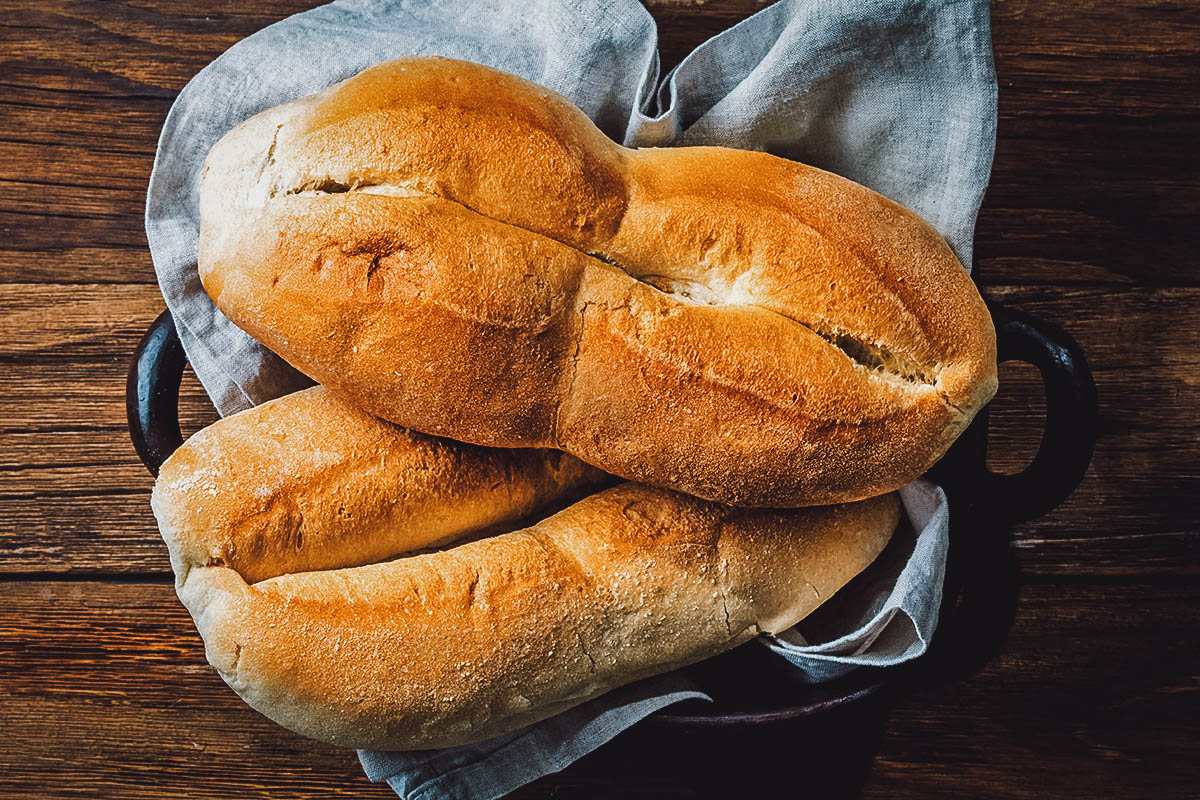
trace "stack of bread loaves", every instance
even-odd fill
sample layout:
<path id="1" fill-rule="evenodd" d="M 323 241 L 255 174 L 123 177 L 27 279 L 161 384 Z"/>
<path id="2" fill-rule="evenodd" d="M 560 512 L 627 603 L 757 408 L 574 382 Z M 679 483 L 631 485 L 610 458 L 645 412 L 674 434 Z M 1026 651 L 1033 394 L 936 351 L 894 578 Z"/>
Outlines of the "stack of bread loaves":
<path id="1" fill-rule="evenodd" d="M 606 139 L 579 110 L 551 91 L 483 66 L 415 57 L 381 64 L 325 91 L 260 113 L 226 135 L 210 152 L 202 177 L 199 270 L 206 290 L 229 318 L 322 385 L 226 418 L 195 435 L 164 464 L 152 500 L 184 600 L 204 638 L 209 661 L 249 704 L 292 730 L 337 744 L 378 749 L 423 749 L 470 743 L 528 725 L 630 681 L 686 665 L 799 621 L 876 558 L 899 520 L 897 489 L 929 469 L 996 390 L 995 335 L 978 292 L 943 240 L 917 216 L 852 181 L 766 154 L 717 148 L 627 150 Z"/>

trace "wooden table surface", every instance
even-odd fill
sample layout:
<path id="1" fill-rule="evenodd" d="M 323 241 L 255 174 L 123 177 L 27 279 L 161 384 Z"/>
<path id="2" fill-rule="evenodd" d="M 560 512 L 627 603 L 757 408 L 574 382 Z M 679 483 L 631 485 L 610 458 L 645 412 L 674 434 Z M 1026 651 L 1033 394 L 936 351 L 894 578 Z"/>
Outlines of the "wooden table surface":
<path id="1" fill-rule="evenodd" d="M 1045 518 L 1014 529 L 1012 551 L 1019 563 L 1019 605 L 1007 639 L 986 665 L 953 681 L 935 682 L 813 725 L 792 725 L 753 734 L 680 736 L 655 727 L 634 730 L 572 767 L 520 790 L 515 797 L 700 797 L 765 790 L 782 772 L 794 783 L 781 796 L 952 797 L 1200 797 L 1200 396 L 1200 7 L 1192 0 L 999 0 L 992 7 L 1001 110 L 994 173 L 978 228 L 977 261 L 985 295 L 1061 323 L 1078 338 L 1095 368 L 1101 406 L 1101 434 L 1091 470 L 1073 498 Z M 354 755 L 291 735 L 245 707 L 204 662 L 201 642 L 173 593 L 167 559 L 148 507 L 150 481 L 127 440 L 122 391 L 129 353 L 162 305 L 142 229 L 143 198 L 160 126 L 176 93 L 193 74 L 238 39 L 310 4 L 297 0 L 268 4 L 182 0 L 64 2 L 0 1 L 0 584 L 0 797 L 389 797 L 389 789 L 364 780 Z M 1036 447 L 1040 398 L 1031 371 L 1005 368 L 992 422 L 994 467 L 1017 469 Z M 665 62 L 671 65 L 702 40 L 762 6 L 757 0 L 661 0 L 654 4 Z M 191 378 L 182 392 L 186 433 L 215 417 Z"/>

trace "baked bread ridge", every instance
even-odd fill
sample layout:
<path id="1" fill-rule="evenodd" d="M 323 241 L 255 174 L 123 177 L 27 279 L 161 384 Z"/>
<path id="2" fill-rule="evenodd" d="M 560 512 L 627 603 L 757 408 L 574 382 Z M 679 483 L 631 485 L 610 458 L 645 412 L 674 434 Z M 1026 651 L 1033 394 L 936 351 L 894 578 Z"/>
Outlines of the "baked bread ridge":
<path id="1" fill-rule="evenodd" d="M 441 440 L 396 426 L 351 407 L 319 385 L 282 397 L 215 422 L 188 439 L 162 466 L 150 500 L 180 585 L 193 567 L 220 565 L 237 571 L 250 583 L 288 573 L 370 564 L 401 553 L 442 544 L 529 516 L 536 510 L 612 482 L 611 478 L 569 455 L 556 450 L 497 450 Z"/>
<path id="2" fill-rule="evenodd" d="M 626 483 L 587 497 L 529 528 L 469 542 L 450 549 L 354 568 L 283 575 L 251 585 L 228 567 L 197 567 L 188 572 L 178 591 L 203 636 L 209 661 L 251 706 L 293 731 L 341 746 L 390 750 L 442 748 L 475 742 L 531 724 L 620 685 L 710 657 L 764 632 L 778 632 L 798 622 L 870 563 L 884 547 L 899 518 L 899 501 L 894 493 L 847 505 L 796 510 L 734 509 L 666 490 Z"/>
<path id="3" fill-rule="evenodd" d="M 989 315 L 972 282 L 940 236 L 914 214 L 849 180 L 765 154 L 712 147 L 630 151 L 610 141 L 562 97 L 518 78 L 466 62 L 420 58 L 386 62 L 323 92 L 261 113 L 227 135 L 210 153 L 202 183 L 200 272 L 206 288 L 226 315 L 301 370 L 376 414 L 423 431 L 490 446 L 562 448 L 613 474 L 737 505 L 810 505 L 857 499 L 900 487 L 932 466 L 996 389 L 995 341 Z"/>

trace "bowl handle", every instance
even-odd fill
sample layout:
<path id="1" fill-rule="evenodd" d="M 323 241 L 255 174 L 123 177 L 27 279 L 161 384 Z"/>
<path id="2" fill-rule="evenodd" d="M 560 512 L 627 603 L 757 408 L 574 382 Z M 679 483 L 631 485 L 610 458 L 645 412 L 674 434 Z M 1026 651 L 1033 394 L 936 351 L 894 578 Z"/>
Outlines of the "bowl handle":
<path id="1" fill-rule="evenodd" d="M 142 462 L 154 477 L 163 463 L 183 442 L 178 416 L 178 396 L 186 359 L 173 319 L 169 311 L 164 310 L 154 321 L 135 349 L 127 377 L 126 392 L 126 411 L 132 442 Z"/>
<path id="2" fill-rule="evenodd" d="M 1057 325 L 998 304 L 989 304 L 996 330 L 998 362 L 1022 361 L 1038 368 L 1044 384 L 1046 414 L 1042 438 L 1036 455 L 1025 469 L 1012 475 L 993 472 L 986 465 L 988 416 L 985 408 L 929 475 L 950 494 L 952 506 L 967 507 L 973 513 L 1006 525 L 1030 520 L 1050 511 L 1069 497 L 1086 473 L 1095 446 L 1097 415 L 1096 386 L 1086 358 L 1076 341 Z"/>

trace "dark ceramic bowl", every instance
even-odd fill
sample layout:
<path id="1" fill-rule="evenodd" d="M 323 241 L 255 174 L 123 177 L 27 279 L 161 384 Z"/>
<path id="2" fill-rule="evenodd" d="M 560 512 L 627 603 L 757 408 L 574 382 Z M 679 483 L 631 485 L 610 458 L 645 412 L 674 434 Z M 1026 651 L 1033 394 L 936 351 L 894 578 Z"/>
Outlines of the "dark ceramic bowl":
<path id="1" fill-rule="evenodd" d="M 809 717 L 935 676 L 953 677 L 985 660 L 1006 633 L 1015 601 L 1015 567 L 1007 536 L 1012 525 L 1042 515 L 1064 501 L 1082 479 L 1090 460 L 1095 438 L 1096 406 L 1095 386 L 1087 362 L 1077 344 L 1061 328 L 1028 315 L 991 304 L 997 335 L 999 361 L 1022 361 L 1038 367 L 1044 382 L 1046 416 L 1041 444 L 1032 462 L 1019 474 L 1001 475 L 986 467 L 988 412 L 984 409 L 929 475 L 948 493 L 952 510 L 949 558 L 943 606 L 933 647 L 927 654 L 909 664 L 883 669 L 860 669 L 839 680 L 819 685 L 803 683 L 789 664 L 754 642 L 687 669 L 690 677 L 711 695 L 715 702 L 686 701 L 659 712 L 649 719 L 672 727 L 711 728 L 766 724 Z M 131 437 L 141 459 L 152 474 L 182 442 L 177 407 L 179 388 L 186 361 L 170 312 L 164 311 L 153 323 L 136 349 L 127 380 L 127 410 Z"/>

